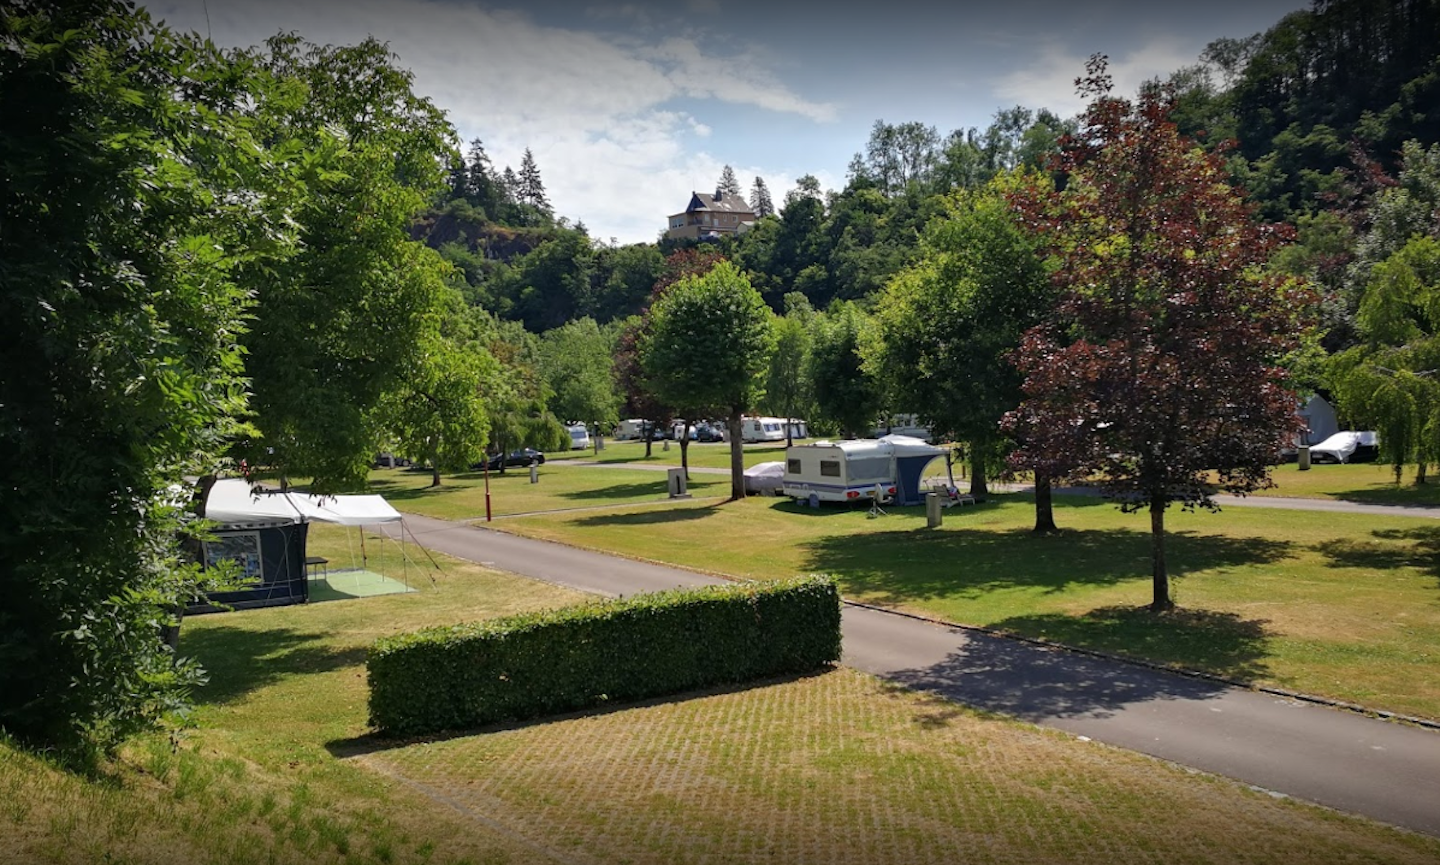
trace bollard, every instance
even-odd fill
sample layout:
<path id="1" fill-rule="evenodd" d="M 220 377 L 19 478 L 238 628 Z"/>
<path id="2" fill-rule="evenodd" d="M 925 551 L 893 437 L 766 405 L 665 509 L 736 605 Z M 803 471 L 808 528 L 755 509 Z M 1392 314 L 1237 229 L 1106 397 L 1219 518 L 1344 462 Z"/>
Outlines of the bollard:
<path id="1" fill-rule="evenodd" d="M 927 527 L 932 528 L 936 528 L 941 526 L 943 521 L 942 502 L 940 495 L 935 492 L 929 492 L 926 496 L 926 507 Z"/>
<path id="2" fill-rule="evenodd" d="M 532 461 L 529 466 L 530 472 L 530 483 L 534 484 L 538 483 L 538 462 Z"/>
<path id="3" fill-rule="evenodd" d="M 666 452 L 670 450 L 670 440 L 664 440 L 663 443 L 662 450 Z"/>
<path id="4" fill-rule="evenodd" d="M 674 499 L 690 498 L 687 479 L 683 468 L 671 468 L 667 472 L 668 476 L 669 498 Z"/>
<path id="5" fill-rule="evenodd" d="M 1298 448 L 1297 459 L 1298 471 L 1308 471 L 1311 467 L 1310 447 L 1306 446 L 1302 446 Z"/>

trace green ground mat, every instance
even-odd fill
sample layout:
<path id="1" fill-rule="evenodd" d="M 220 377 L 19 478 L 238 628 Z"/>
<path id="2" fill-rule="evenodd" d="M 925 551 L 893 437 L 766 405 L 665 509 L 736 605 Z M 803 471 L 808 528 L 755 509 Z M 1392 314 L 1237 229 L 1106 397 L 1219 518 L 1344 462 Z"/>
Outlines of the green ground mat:
<path id="1" fill-rule="evenodd" d="M 368 570 L 332 570 L 327 573 L 312 577 L 309 582 L 309 600 L 313 602 L 337 600 L 417 591 L 401 581 L 392 579 Z"/>

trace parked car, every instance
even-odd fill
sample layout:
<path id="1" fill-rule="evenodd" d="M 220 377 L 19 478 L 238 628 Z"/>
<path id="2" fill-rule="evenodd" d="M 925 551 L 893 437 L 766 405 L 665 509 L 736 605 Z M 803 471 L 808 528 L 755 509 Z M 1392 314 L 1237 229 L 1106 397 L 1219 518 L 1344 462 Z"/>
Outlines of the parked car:
<path id="1" fill-rule="evenodd" d="M 1343 463 L 1361 461 L 1374 458 L 1378 448 L 1378 441 L 1376 433 L 1372 431 L 1341 431 L 1329 437 L 1319 444 L 1310 447 L 1310 455 L 1312 462 L 1323 463 Z"/>
<path id="2" fill-rule="evenodd" d="M 723 426 L 703 422 L 696 425 L 693 431 L 693 439 L 700 442 L 720 442 L 725 440 Z"/>
<path id="3" fill-rule="evenodd" d="M 531 448 L 524 448 L 501 454 L 492 454 L 485 460 L 472 465 L 473 470 L 489 469 L 493 471 L 502 467 L 521 467 L 528 466 L 533 462 L 541 464 L 545 463 L 545 455 L 541 452 Z"/>
<path id="4" fill-rule="evenodd" d="M 745 491 L 751 494 L 779 495 L 782 487 L 786 466 L 785 461 L 771 461 L 758 463 L 743 472 Z"/>

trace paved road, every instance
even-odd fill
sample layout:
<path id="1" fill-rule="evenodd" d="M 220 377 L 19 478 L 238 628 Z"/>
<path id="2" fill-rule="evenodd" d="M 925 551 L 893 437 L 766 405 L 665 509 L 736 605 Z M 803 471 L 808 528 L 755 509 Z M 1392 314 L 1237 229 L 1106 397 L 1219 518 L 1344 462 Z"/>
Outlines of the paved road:
<path id="1" fill-rule="evenodd" d="M 1440 732 L 1384 721 L 1308 703 L 932 623 L 899 614 L 850 605 L 844 611 L 844 663 L 857 669 L 976 707 L 997 711 L 1304 799 L 1440 837 Z M 613 596 L 718 582 L 718 578 L 520 537 L 478 527 L 407 515 L 407 524 L 422 544 L 458 557 L 589 592 Z"/>

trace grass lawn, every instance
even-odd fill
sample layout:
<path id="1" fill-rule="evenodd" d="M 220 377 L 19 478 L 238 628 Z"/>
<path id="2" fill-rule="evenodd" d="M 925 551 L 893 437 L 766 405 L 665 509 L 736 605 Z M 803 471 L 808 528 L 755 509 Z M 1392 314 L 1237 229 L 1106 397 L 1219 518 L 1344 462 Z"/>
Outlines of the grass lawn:
<path id="1" fill-rule="evenodd" d="M 1428 483 L 1422 486 L 1416 486 L 1414 466 L 1405 467 L 1400 485 L 1396 485 L 1392 467 L 1384 463 L 1314 464 L 1310 470 L 1301 472 L 1294 462 L 1274 468 L 1272 476 L 1277 488 L 1254 493 L 1254 495 L 1333 499 L 1372 504 L 1423 505 L 1440 505 L 1440 478 L 1432 475 Z"/>
<path id="2" fill-rule="evenodd" d="M 538 466 L 538 483 L 530 484 L 529 469 L 509 469 L 506 474 L 491 473 L 489 481 L 492 514 L 496 516 L 612 505 L 661 501 L 667 498 L 667 473 L 657 471 L 547 465 Z M 482 519 L 485 515 L 485 483 L 483 474 L 473 473 L 444 476 L 441 487 L 430 487 L 430 473 L 395 469 L 378 469 L 371 472 L 369 491 L 381 494 L 399 510 L 450 520 Z M 727 476 L 692 474 L 689 483 L 690 495 L 698 498 L 730 495 L 730 482 Z"/>
<path id="3" fill-rule="evenodd" d="M 680 466 L 681 456 L 679 443 L 671 441 L 669 451 L 663 450 L 663 442 L 653 442 L 651 457 L 646 460 L 644 442 L 626 441 L 617 442 L 607 439 L 603 450 L 597 455 L 592 449 L 547 455 L 547 461 L 564 459 L 612 464 L 631 463 Z M 688 449 L 689 467 L 722 468 L 728 469 L 730 465 L 730 443 L 707 443 L 691 442 Z M 760 462 L 785 460 L 785 442 L 774 443 L 756 443 L 744 445 L 744 464 L 748 467 Z M 797 440 L 802 445 L 815 439 Z"/>
<path id="4" fill-rule="evenodd" d="M 380 742 L 366 738 L 363 652 L 376 637 L 403 630 L 573 602 L 575 593 L 443 558 L 444 572 L 417 580 L 417 593 L 198 617 L 187 620 L 181 644 L 209 667 L 212 681 L 198 692 L 197 726 L 174 748 L 162 737 L 138 740 L 104 780 L 77 779 L 0 742 L 0 862 L 322 863 L 737 862 L 1317 862 L 1426 863 L 1440 860 L 1440 841 L 1267 795 L 1147 758 L 1015 722 L 988 717 L 845 670 L 628 706 L 437 740 Z M 352 543 L 343 529 L 315 525 L 313 551 L 338 554 Z"/>
<path id="5" fill-rule="evenodd" d="M 1123 514 L 1098 499 L 1056 497 L 1059 536 L 1032 537 L 1033 505 L 1028 496 L 1004 495 L 983 506 L 951 508 L 941 530 L 926 529 L 923 508 L 892 508 L 885 518 L 869 520 L 863 508 L 810 510 L 775 498 L 586 514 L 555 514 L 505 521 L 506 530 L 740 577 L 767 578 L 820 571 L 835 575 L 847 597 L 924 612 L 956 622 L 989 626 L 1332 697 L 1381 709 L 1440 719 L 1440 521 L 1233 507 L 1219 514 L 1171 512 L 1168 556 L 1179 613 L 1157 618 L 1140 609 L 1150 598 L 1148 517 Z"/>

